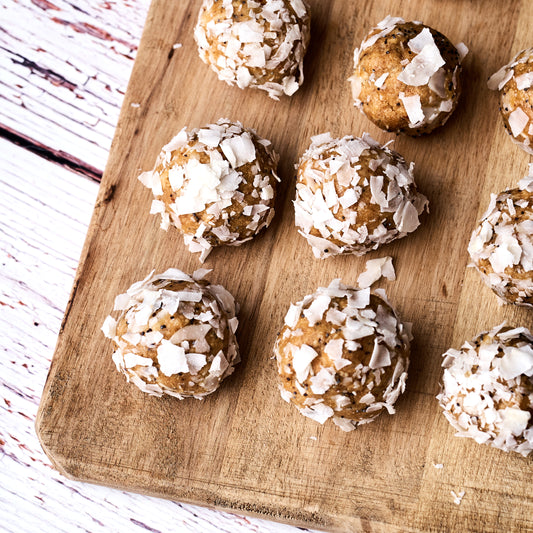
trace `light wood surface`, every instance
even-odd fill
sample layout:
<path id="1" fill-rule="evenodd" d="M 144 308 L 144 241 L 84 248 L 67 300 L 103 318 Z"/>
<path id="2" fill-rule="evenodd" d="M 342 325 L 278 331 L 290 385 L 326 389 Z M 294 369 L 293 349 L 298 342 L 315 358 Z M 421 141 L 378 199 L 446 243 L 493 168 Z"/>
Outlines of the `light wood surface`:
<path id="1" fill-rule="evenodd" d="M 499 306 L 490 291 L 467 268 L 466 243 L 480 211 L 484 210 L 490 193 L 513 184 L 525 174 L 528 158 L 508 140 L 498 117 L 496 96 L 486 89 L 486 77 L 533 40 L 531 2 L 393 1 L 370 3 L 341 1 L 313 2 L 313 40 L 305 62 L 306 84 L 292 98 L 273 103 L 266 95 L 224 86 L 198 58 L 191 33 L 199 3 L 156 0 L 152 4 L 47 383 L 37 422 L 41 443 L 60 471 L 73 478 L 327 530 L 418 531 L 504 531 L 532 529 L 531 461 L 456 438 L 439 411 L 436 400 L 442 352 L 504 319 L 531 327 L 531 311 Z M 399 138 L 394 147 L 415 163 L 418 186 L 430 198 L 431 212 L 418 232 L 369 256 L 393 255 L 399 279 L 385 287 L 402 317 L 414 323 L 415 338 L 408 387 L 395 416 L 382 415 L 377 421 L 350 434 L 305 419 L 279 398 L 271 348 L 288 305 L 336 276 L 354 284 L 366 258 L 346 257 L 317 261 L 293 225 L 294 164 L 313 134 L 329 131 L 336 135 L 370 133 L 382 142 L 390 139 L 353 109 L 347 78 L 351 71 L 353 49 L 372 25 L 390 13 L 430 24 L 456 42 L 463 41 L 469 46 L 462 103 L 445 128 L 424 139 Z M 112 366 L 110 345 L 98 330 L 111 308 L 114 296 L 151 270 L 176 266 L 190 272 L 198 266 L 175 231 L 162 232 L 155 217 L 148 216 L 150 194 L 135 180 L 140 169 L 150 169 L 161 146 L 183 125 L 200 126 L 222 116 L 239 120 L 271 139 L 281 155 L 280 173 L 283 178 L 275 221 L 264 235 L 241 248 L 214 250 L 205 265 L 214 269 L 209 279 L 225 285 L 242 304 L 239 340 L 244 360 L 222 389 L 202 402 L 150 398 L 125 383 Z M 450 491 L 466 492 L 459 506 Z M 184 46 L 171 52 L 176 41 Z"/>

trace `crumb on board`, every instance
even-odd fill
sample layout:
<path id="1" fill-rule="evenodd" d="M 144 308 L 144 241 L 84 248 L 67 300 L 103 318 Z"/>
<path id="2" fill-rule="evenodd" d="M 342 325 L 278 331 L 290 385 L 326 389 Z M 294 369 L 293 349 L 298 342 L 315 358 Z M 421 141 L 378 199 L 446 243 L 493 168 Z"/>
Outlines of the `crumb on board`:
<path id="1" fill-rule="evenodd" d="M 456 491 L 450 490 L 451 494 L 454 499 L 454 503 L 457 505 L 460 505 L 463 498 L 465 494 L 465 492 L 464 490 L 458 493 L 454 492 Z"/>
<path id="2" fill-rule="evenodd" d="M 394 267 L 392 261 L 392 257 L 388 256 L 381 258 L 366 260 L 365 271 L 358 276 L 357 282 L 360 289 L 371 287 L 371 286 L 383 277 L 387 278 L 389 280 L 394 281 L 396 278 Z"/>
<path id="3" fill-rule="evenodd" d="M 315 436 L 310 436 L 309 439 L 316 441 L 317 439 L 317 437 Z"/>
<path id="4" fill-rule="evenodd" d="M 140 103 L 137 103 L 133 102 L 129 105 L 134 108 L 138 108 L 140 107 Z"/>
<path id="5" fill-rule="evenodd" d="M 176 43 L 171 47 L 175 50 L 178 49 L 182 47 L 182 43 Z"/>
<path id="6" fill-rule="evenodd" d="M 437 469 L 443 469 L 444 467 L 445 466 L 441 463 L 433 463 L 434 468 Z"/>

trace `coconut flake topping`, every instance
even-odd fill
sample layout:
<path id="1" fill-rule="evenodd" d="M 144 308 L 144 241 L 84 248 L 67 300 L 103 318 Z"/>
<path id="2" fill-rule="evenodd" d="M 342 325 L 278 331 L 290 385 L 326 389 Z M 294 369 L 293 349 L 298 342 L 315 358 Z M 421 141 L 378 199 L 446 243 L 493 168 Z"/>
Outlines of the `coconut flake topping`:
<path id="1" fill-rule="evenodd" d="M 414 58 L 407 64 L 403 70 L 396 78 L 407 85 L 416 86 L 426 85 L 429 81 L 432 75 L 445 63 L 429 29 L 426 27 L 415 37 L 408 42 L 408 46 L 415 54 Z"/>
<path id="2" fill-rule="evenodd" d="M 529 62 L 530 58 L 533 57 L 533 47 L 522 51 L 515 55 L 510 62 L 502 67 L 489 78 L 487 85 L 490 90 L 497 90 L 501 91 L 506 84 L 514 77 L 514 68 L 520 64 Z M 525 73 L 515 78 L 517 86 L 517 88 L 521 90 L 526 89 L 531 85 L 533 73 L 529 72 L 530 73 Z"/>
<path id="3" fill-rule="evenodd" d="M 113 358 L 118 370 L 125 374 L 127 378 L 145 392 L 159 396 L 166 393 L 180 398 L 190 396 L 200 398 L 214 391 L 222 379 L 233 372 L 233 367 L 239 360 L 238 346 L 234 334 L 238 323 L 235 315 L 237 307 L 231 294 L 222 287 L 199 282 L 209 271 L 205 269 L 197 270 L 192 277 L 177 269 L 170 269 L 157 276 L 152 272 L 143 280 L 132 285 L 125 294 L 119 295 L 115 301 L 115 309 L 122 311 L 117 320 L 110 316 L 105 319 L 102 330 L 107 337 L 112 339 L 116 347 Z M 184 374 L 185 385 L 179 392 L 159 381 L 160 376 L 172 377 Z M 213 355 L 210 338 L 228 339 L 227 350 Z M 171 321 L 176 313 L 189 323 L 171 334 L 169 330 L 174 327 Z M 124 333 L 119 334 L 117 330 L 123 331 L 124 324 L 128 327 Z M 180 283 L 179 289 L 170 284 Z M 192 386 L 194 392 L 187 392 Z"/>
<path id="4" fill-rule="evenodd" d="M 309 9 L 305 0 L 276 0 L 265 3 L 255 2 L 234 2 L 230 0 L 223 0 L 222 5 L 225 11 L 221 14 L 218 3 L 213 0 L 203 0 L 194 34 L 198 47 L 200 58 L 216 72 L 220 80 L 240 88 L 252 87 L 266 91 L 270 97 L 277 101 L 282 94 L 291 95 L 297 91 L 304 79 L 303 68 L 303 61 L 310 35 L 310 18 Z"/>
<path id="5" fill-rule="evenodd" d="M 404 389 L 407 375 L 409 343 L 411 339 L 410 328 L 399 321 L 393 310 L 385 306 L 385 300 L 376 306 L 375 300 L 371 305 L 369 289 L 358 289 L 346 286 L 334 279 L 328 287 L 320 287 L 315 293 L 292 305 L 285 318 L 285 325 L 276 342 L 274 349 L 280 374 L 284 376 L 279 387 L 284 400 L 295 401 L 291 391 L 292 384 L 305 400 L 303 404 L 294 402 L 302 414 L 322 424 L 330 417 L 343 431 L 351 431 L 361 424 L 371 421 L 385 408 L 390 414 L 394 412 L 393 404 Z M 366 411 L 373 415 L 362 420 L 352 420 L 343 410 L 354 402 L 353 395 L 356 402 L 367 405 Z M 373 384 L 367 388 L 366 383 L 379 384 L 385 368 L 394 365 L 391 381 L 384 390 L 374 395 L 371 390 L 376 391 Z M 368 338 L 374 344 L 370 359 L 365 366 L 361 342 L 368 342 Z M 328 341 L 313 345 L 313 336 L 308 329 L 319 327 L 321 342 L 324 334 Z M 346 373 L 351 364 L 352 370 Z"/>
<path id="6" fill-rule="evenodd" d="M 510 331 L 504 322 L 489 332 L 483 333 L 471 342 L 465 342 L 460 350 L 449 349 L 444 355 L 443 365 L 444 369 L 441 392 L 437 397 L 447 419 L 457 431 L 457 436 L 473 438 L 477 443 L 485 443 L 505 451 L 515 451 L 527 457 L 533 450 L 533 432 L 530 421 L 531 415 L 529 410 L 524 410 L 523 405 L 533 405 L 533 338 L 527 328 L 517 328 Z"/>
<path id="7" fill-rule="evenodd" d="M 296 197 L 294 202 L 296 226 L 312 247 L 315 257 L 322 258 L 344 253 L 363 254 L 397 238 L 401 238 L 416 229 L 419 224 L 419 216 L 427 207 L 427 199 L 415 189 L 412 163 L 408 168 L 401 156 L 387 147 L 382 147 L 366 133 L 361 139 L 348 136 L 334 140 L 328 132 L 312 138 L 312 143 L 299 161 Z M 363 219 L 358 211 L 364 207 L 368 193 L 371 202 L 380 208 L 375 219 Z M 368 229 L 373 223 L 374 229 Z"/>
<path id="8" fill-rule="evenodd" d="M 155 171 L 141 173 L 139 180 L 153 192 L 155 199 L 152 203 L 151 213 L 161 213 L 162 218 L 161 227 L 166 230 L 171 222 L 184 233 L 184 242 L 192 253 L 200 252 L 200 262 L 204 261 L 214 245 L 223 244 L 237 246 L 247 241 L 269 225 L 274 215 L 274 185 L 279 179 L 275 171 L 279 156 L 270 148 L 270 142 L 257 136 L 255 131 L 243 128 L 241 122 L 232 122 L 227 119 L 221 119 L 215 124 L 211 124 L 199 129 L 188 130 L 184 128 L 164 147 L 156 163 Z M 231 221 L 237 216 L 245 218 L 244 228 L 235 231 Z M 265 150 L 267 158 L 267 168 L 261 168 L 257 150 Z M 171 199 L 168 193 L 167 178 L 172 192 Z M 252 192 L 244 194 L 252 186 Z M 245 164 L 251 168 L 244 170 Z M 164 197 L 164 185 L 167 193 Z"/>
<path id="9" fill-rule="evenodd" d="M 385 277 L 391 281 L 396 279 L 395 272 L 392 262 L 392 257 L 389 256 L 381 258 L 366 261 L 366 270 L 358 276 L 357 280 L 359 288 L 366 288 L 371 286 L 382 277 Z"/>

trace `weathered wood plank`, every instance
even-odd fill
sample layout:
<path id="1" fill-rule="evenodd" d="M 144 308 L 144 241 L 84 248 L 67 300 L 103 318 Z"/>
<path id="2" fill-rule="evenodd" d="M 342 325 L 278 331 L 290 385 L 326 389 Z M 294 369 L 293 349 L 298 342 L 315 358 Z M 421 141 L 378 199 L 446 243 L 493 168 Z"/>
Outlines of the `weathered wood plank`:
<path id="1" fill-rule="evenodd" d="M 193 533 L 294 532 L 295 528 L 167 501 L 68 480 L 56 471 L 42 451 L 33 427 L 42 388 L 44 384 L 85 235 L 98 189 L 96 183 L 0 139 L 0 314 L 0 482 L 0 529 L 7 533 L 105 532 L 112 531 L 133 533 L 176 530 Z"/>
<path id="2" fill-rule="evenodd" d="M 0 67 L 2 74 L 0 81 L 0 125 L 44 148 L 82 162 L 94 173 L 103 171 L 148 6 L 150 0 L 91 2 L 81 2 L 73 0 L 0 0 Z"/>

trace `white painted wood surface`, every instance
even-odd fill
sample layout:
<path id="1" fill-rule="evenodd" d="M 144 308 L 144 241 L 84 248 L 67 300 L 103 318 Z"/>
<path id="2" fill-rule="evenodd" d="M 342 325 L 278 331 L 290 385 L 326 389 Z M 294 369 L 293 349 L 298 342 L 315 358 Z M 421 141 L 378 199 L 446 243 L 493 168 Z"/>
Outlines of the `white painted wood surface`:
<path id="1" fill-rule="evenodd" d="M 297 528 L 71 481 L 56 472 L 40 448 L 34 429 L 35 416 L 98 188 L 97 182 L 0 138 L 0 532 L 163 532 L 294 533 Z M 44 149 L 43 155 L 55 154 L 69 161 L 76 161 L 93 173 L 103 170 L 149 0 L 0 0 L 0 126 Z"/>
<path id="2" fill-rule="evenodd" d="M 0 0 L 0 98 L 1 120 L 3 126 L 54 151 L 77 159 L 96 170 L 103 170 L 150 0 Z"/>

